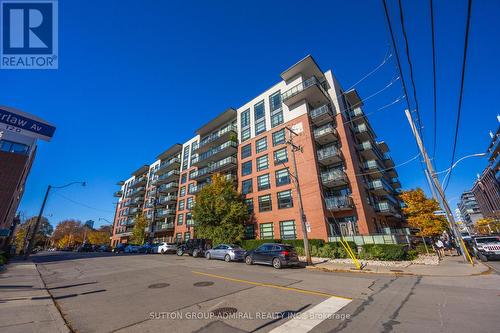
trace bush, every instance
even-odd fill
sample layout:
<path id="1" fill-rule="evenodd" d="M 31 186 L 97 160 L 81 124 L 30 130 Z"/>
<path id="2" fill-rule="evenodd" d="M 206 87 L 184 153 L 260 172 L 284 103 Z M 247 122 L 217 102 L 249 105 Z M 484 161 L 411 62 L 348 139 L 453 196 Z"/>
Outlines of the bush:
<path id="1" fill-rule="evenodd" d="M 424 244 L 418 244 L 417 246 L 416 244 L 415 250 L 416 250 L 418 254 L 427 254 Z M 435 252 L 431 245 L 429 244 L 427 247 L 429 254 L 433 254 Z"/>
<path id="2" fill-rule="evenodd" d="M 276 243 L 289 244 L 294 246 L 295 248 L 299 247 L 303 247 L 303 240 L 301 239 L 290 240 L 272 239 L 249 239 L 247 240 L 243 240 L 239 243 L 241 247 L 247 250 L 251 250 L 255 249 L 261 245 L 265 243 Z M 324 245 L 324 241 L 320 239 L 310 239 L 308 243 L 312 246 L 320 247 Z"/>
<path id="3" fill-rule="evenodd" d="M 0 265 L 6 264 L 7 262 L 7 256 L 5 252 L 1 251 L 0 252 Z"/>
<path id="4" fill-rule="evenodd" d="M 366 244 L 362 246 L 362 250 L 360 256 L 363 259 L 371 260 L 394 261 L 399 261 L 406 260 L 408 256 L 408 249 L 407 245 L 391 244 Z"/>
<path id="5" fill-rule="evenodd" d="M 417 250 L 411 249 L 413 250 L 408 250 L 406 258 L 408 260 L 413 260 L 417 258 L 419 253 L 418 252 Z"/>
<path id="6" fill-rule="evenodd" d="M 318 246 L 315 244 L 311 244 L 311 256 L 315 257 L 328 258 L 334 259 L 337 258 L 350 258 L 347 253 L 345 249 L 340 242 L 325 242 L 322 246 Z M 305 252 L 303 246 L 296 246 L 296 251 L 300 256 L 304 256 Z M 357 253 L 357 248 L 355 242 L 347 242 L 355 254 Z"/>

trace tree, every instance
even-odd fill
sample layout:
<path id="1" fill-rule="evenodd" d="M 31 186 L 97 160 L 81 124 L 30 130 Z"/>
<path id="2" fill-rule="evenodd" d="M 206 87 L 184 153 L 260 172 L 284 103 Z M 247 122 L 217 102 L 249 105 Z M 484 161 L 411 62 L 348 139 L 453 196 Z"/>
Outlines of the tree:
<path id="1" fill-rule="evenodd" d="M 64 246 L 72 246 L 83 243 L 84 234 L 84 230 L 81 222 L 77 220 L 71 219 L 67 219 L 69 220 L 64 220 L 58 223 L 52 235 L 52 239 L 53 243 L 60 247 L 60 241 L 63 240 L 68 243 Z"/>
<path id="2" fill-rule="evenodd" d="M 24 243 L 29 235 L 30 238 L 36 223 L 37 218 L 36 216 L 28 219 L 24 222 L 20 224 L 16 228 L 15 233 L 15 237 L 14 242 L 18 251 L 22 250 L 26 244 Z M 41 246 L 43 247 L 53 231 L 53 228 L 46 217 L 42 217 L 40 221 L 40 226 L 38 231 L 35 237 L 34 247 Z"/>
<path id="3" fill-rule="evenodd" d="M 500 223 L 491 218 L 484 218 L 477 220 L 475 223 L 475 228 L 478 233 L 483 234 L 488 234 L 498 232 L 500 231 Z"/>
<path id="4" fill-rule="evenodd" d="M 211 239 L 214 244 L 225 243 L 234 243 L 239 241 L 243 238 L 244 232 L 244 223 L 248 218 L 248 209 L 241 196 L 236 190 L 232 181 L 218 174 L 214 174 L 210 185 L 203 187 L 196 197 L 195 203 L 192 211 L 195 224 L 197 237 Z"/>
<path id="5" fill-rule="evenodd" d="M 447 222 L 444 216 L 437 215 L 433 214 L 440 209 L 439 203 L 433 199 L 428 199 L 421 188 L 416 188 L 418 189 L 405 191 L 399 197 L 405 202 L 405 208 L 402 208 L 410 226 L 419 230 L 418 236 L 431 237 L 441 235 L 447 228 Z"/>
<path id="6" fill-rule="evenodd" d="M 135 217 L 134 227 L 133 227 L 131 239 L 132 243 L 141 245 L 144 243 L 145 235 L 145 229 L 147 226 L 147 221 L 145 217 L 140 214 Z"/>
<path id="7" fill-rule="evenodd" d="M 109 226 L 102 226 L 97 230 L 91 230 L 87 231 L 87 239 L 90 244 L 105 244 L 109 243 L 109 239 L 111 235 L 111 227 Z"/>

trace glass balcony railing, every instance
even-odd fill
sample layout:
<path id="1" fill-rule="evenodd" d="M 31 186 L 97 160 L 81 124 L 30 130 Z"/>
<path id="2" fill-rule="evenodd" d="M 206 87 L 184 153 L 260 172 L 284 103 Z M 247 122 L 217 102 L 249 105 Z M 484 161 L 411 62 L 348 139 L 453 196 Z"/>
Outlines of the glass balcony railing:
<path id="1" fill-rule="evenodd" d="M 180 163 L 180 159 L 176 157 L 169 160 L 162 162 L 158 168 L 156 172 L 166 169 L 174 164 L 179 163 Z"/>
<path id="2" fill-rule="evenodd" d="M 237 143 L 233 141 L 227 141 L 221 145 L 214 148 L 208 151 L 196 156 L 192 159 L 192 164 L 195 164 L 203 161 L 227 149 L 231 147 L 237 149 Z"/>
<path id="3" fill-rule="evenodd" d="M 129 187 L 134 187 L 140 184 L 142 184 L 146 182 L 147 181 L 147 177 L 143 176 L 141 177 L 136 179 L 130 183 Z"/>
<path id="4" fill-rule="evenodd" d="M 172 182 L 170 183 L 161 185 L 157 188 L 159 192 L 162 192 L 175 189 L 178 188 L 178 183 L 176 182 Z"/>
<path id="5" fill-rule="evenodd" d="M 322 116 L 329 115 L 332 117 L 333 117 L 333 113 L 329 106 L 325 104 L 317 108 L 310 111 L 310 115 L 312 119 L 314 119 Z"/>
<path id="6" fill-rule="evenodd" d="M 381 161 L 383 160 L 383 154 L 382 154 L 377 146 L 371 143 L 371 141 L 365 141 L 358 145 L 358 149 L 361 151 L 369 151 L 369 150 L 373 151 L 374 155 Z"/>
<path id="7" fill-rule="evenodd" d="M 145 190 L 145 188 L 146 187 L 142 186 L 130 190 L 127 196 L 130 197 L 142 194 Z"/>
<path id="8" fill-rule="evenodd" d="M 326 95 L 324 96 L 328 96 L 328 94 L 319 81 L 315 76 L 312 77 L 299 83 L 283 93 L 282 96 L 282 100 L 284 101 L 296 95 L 297 95 L 306 89 L 310 87 L 315 85 L 319 87 L 321 91 Z"/>
<path id="9" fill-rule="evenodd" d="M 168 216 L 175 215 L 175 209 L 161 209 L 156 211 L 156 217 L 161 218 Z"/>
<path id="10" fill-rule="evenodd" d="M 352 208 L 353 207 L 352 200 L 349 196 L 331 196 L 329 197 L 325 197 L 325 202 L 327 209 L 331 210 Z"/>
<path id="11" fill-rule="evenodd" d="M 338 182 L 347 182 L 347 177 L 344 171 L 339 169 L 337 170 L 330 170 L 325 172 L 321 172 L 321 179 L 323 183 Z"/>
<path id="12" fill-rule="evenodd" d="M 317 138 L 323 136 L 323 135 L 332 134 L 336 135 L 336 131 L 333 125 L 331 124 L 327 124 L 318 128 L 314 129 L 314 137 Z"/>
<path id="13" fill-rule="evenodd" d="M 163 196 L 159 198 L 158 203 L 160 204 L 164 204 L 168 202 L 176 201 L 177 200 L 177 196 L 175 195 L 169 195 L 167 196 Z"/>
<path id="14" fill-rule="evenodd" d="M 232 156 L 229 156 L 215 163 L 210 165 L 209 168 L 211 172 L 215 172 L 224 167 L 231 164 L 235 165 L 237 164 L 237 160 L 236 157 Z"/>
<path id="15" fill-rule="evenodd" d="M 198 149 L 211 143 L 217 140 L 225 134 L 231 132 L 237 132 L 237 127 L 233 125 L 232 125 L 225 127 L 216 132 L 213 133 L 202 139 L 199 144 Z"/>
<path id="16" fill-rule="evenodd" d="M 177 177 L 180 175 L 180 171 L 178 170 L 172 170 L 168 172 L 164 174 L 163 174 L 153 181 L 152 183 L 155 184 L 159 183 L 170 178 L 174 176 L 178 176 Z"/>
<path id="17" fill-rule="evenodd" d="M 337 147 L 333 146 L 329 146 L 329 147 L 324 148 L 317 151 L 318 157 L 320 161 L 328 158 L 336 156 L 340 156 L 340 151 Z"/>

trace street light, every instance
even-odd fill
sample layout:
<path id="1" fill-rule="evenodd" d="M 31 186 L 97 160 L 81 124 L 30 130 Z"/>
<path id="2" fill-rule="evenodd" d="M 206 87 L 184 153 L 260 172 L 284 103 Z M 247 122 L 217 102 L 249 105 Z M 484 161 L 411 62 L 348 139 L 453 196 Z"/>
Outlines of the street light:
<path id="1" fill-rule="evenodd" d="M 482 157 L 487 156 L 487 153 L 475 153 L 477 154 L 473 154 L 465 156 L 457 160 L 450 168 L 437 172 L 435 172 L 435 175 L 440 174 L 447 172 L 442 182 L 444 184 L 451 173 L 452 169 L 460 162 L 465 159 L 473 157 Z"/>
<path id="2" fill-rule="evenodd" d="M 62 186 L 54 186 L 48 185 L 42 205 L 38 216 L 35 225 L 34 229 L 28 243 L 28 245 L 25 251 L 24 256 L 24 260 L 26 260 L 31 252 L 34 244 L 35 239 L 39 229 L 40 223 L 49 194 L 51 189 L 60 189 L 68 187 L 74 184 L 81 184 L 82 186 L 86 186 L 86 182 L 84 181 L 75 181 Z"/>

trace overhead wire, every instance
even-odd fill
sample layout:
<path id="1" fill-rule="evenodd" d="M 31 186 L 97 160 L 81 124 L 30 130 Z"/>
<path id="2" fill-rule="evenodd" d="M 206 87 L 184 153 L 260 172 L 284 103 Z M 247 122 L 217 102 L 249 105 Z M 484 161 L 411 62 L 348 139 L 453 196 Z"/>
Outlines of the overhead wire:
<path id="1" fill-rule="evenodd" d="M 434 123 L 433 129 L 434 133 L 433 134 L 433 141 L 432 160 L 434 163 L 435 157 L 437 141 L 437 97 L 436 74 L 436 63 L 435 40 L 435 34 L 434 19 L 434 15 L 433 0 L 430 0 L 430 12 L 432 43 L 432 52 L 433 74 L 433 114 L 434 118 L 433 125 Z"/>

